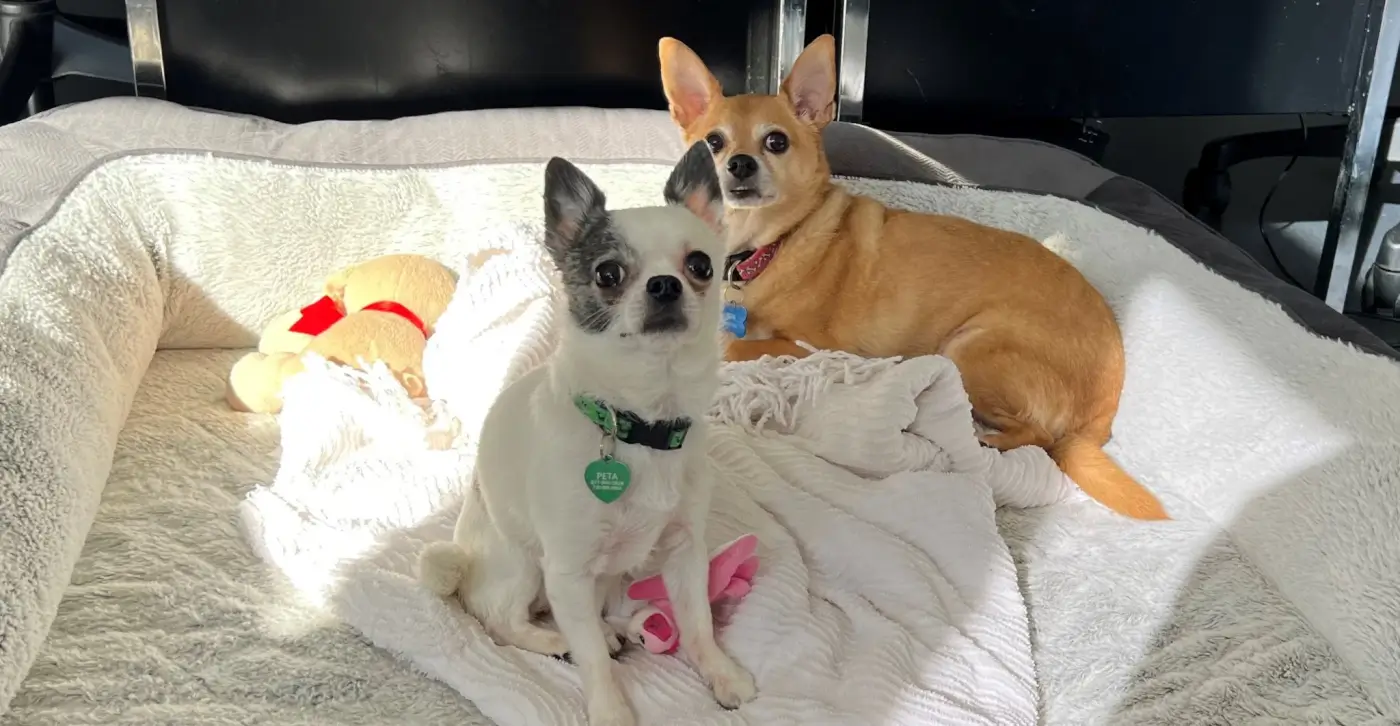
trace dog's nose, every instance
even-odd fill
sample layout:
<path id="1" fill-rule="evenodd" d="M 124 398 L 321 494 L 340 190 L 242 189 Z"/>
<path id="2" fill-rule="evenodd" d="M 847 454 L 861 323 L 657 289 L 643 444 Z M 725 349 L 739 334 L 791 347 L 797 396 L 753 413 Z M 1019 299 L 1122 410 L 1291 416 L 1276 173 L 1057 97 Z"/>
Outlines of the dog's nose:
<path id="1" fill-rule="evenodd" d="M 735 178 L 741 180 L 747 179 L 753 176 L 757 170 L 757 162 L 752 156 L 744 154 L 739 154 L 730 158 L 727 164 L 727 171 Z"/>
<path id="2" fill-rule="evenodd" d="M 682 287 L 681 282 L 676 276 L 662 275 L 650 278 L 647 282 L 646 287 L 648 295 L 658 302 L 668 303 L 679 299 L 682 293 Z"/>

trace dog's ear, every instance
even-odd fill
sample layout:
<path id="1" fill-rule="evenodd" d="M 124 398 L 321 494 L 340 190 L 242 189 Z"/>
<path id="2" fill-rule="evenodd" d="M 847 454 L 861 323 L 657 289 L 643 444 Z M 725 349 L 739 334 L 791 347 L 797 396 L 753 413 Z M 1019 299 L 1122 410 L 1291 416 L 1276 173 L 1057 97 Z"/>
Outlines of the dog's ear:
<path id="1" fill-rule="evenodd" d="M 721 86 L 697 54 L 682 42 L 670 37 L 663 37 L 659 43 L 659 54 L 663 89 L 668 102 L 672 118 L 681 129 L 686 130 L 704 114 L 714 100 L 722 96 Z"/>
<path id="2" fill-rule="evenodd" d="M 575 244 L 588 219 L 605 213 L 606 198 L 600 188 L 579 169 L 563 158 L 553 157 L 547 163 L 544 182 L 545 244 L 549 251 L 556 255 Z"/>
<path id="3" fill-rule="evenodd" d="M 782 93 L 789 101 L 798 117 L 819 129 L 830 123 L 834 116 L 836 85 L 835 43 L 833 35 L 825 34 L 816 39 L 799 55 L 781 86 Z"/>
<path id="4" fill-rule="evenodd" d="M 673 170 L 664 187 L 664 196 L 668 204 L 685 207 L 703 221 L 717 233 L 722 229 L 724 208 L 720 183 L 712 156 L 705 142 L 701 141 L 692 145 Z"/>

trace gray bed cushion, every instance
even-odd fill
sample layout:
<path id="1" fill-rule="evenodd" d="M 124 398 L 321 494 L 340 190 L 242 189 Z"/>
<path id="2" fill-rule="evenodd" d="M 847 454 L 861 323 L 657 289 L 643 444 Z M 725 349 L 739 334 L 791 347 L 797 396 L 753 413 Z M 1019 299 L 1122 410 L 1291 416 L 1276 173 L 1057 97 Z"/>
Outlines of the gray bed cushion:
<path id="1" fill-rule="evenodd" d="M 1279 304 L 1298 322 L 1319 335 L 1349 342 L 1364 350 L 1400 361 L 1400 352 L 1360 324 L 1333 310 L 1307 291 L 1288 283 L 1270 272 L 1240 247 L 1226 241 L 1203 223 L 1188 214 L 1146 184 L 1126 177 L 1117 176 L 1107 181 L 1085 197 L 1086 202 L 1153 230 L 1218 273 Z"/>
<path id="2" fill-rule="evenodd" d="M 837 123 L 829 126 L 823 137 L 834 173 L 841 175 L 937 183 L 941 181 L 933 171 L 919 161 L 919 154 L 927 155 L 979 186 L 1043 193 L 1081 200 L 1115 175 L 1087 158 L 1064 149 L 1036 141 L 968 135 L 949 135 L 937 136 L 913 133 L 888 133 L 857 124 Z"/>

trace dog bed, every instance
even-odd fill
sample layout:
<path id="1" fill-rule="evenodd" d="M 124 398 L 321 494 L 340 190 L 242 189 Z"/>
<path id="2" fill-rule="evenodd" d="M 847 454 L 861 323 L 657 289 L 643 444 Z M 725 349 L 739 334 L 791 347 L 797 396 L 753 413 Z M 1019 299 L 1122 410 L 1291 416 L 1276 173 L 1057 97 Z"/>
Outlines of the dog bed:
<path id="1" fill-rule="evenodd" d="M 372 645 L 336 614 L 307 603 L 296 584 L 259 559 L 240 529 L 238 510 L 246 494 L 276 478 L 280 432 L 275 419 L 234 414 L 221 401 L 223 376 L 264 320 L 301 302 L 331 268 L 386 250 L 428 251 L 461 270 L 471 269 L 473 241 L 498 234 L 502 211 L 530 207 L 543 158 L 558 152 L 601 171 L 627 162 L 638 166 L 611 182 L 623 198 L 655 201 L 664 170 L 682 151 L 665 114 L 570 110 L 457 114 L 395 122 L 284 127 L 153 103 L 113 101 L 62 110 L 0 131 L 0 396 L 5 416 L 0 442 L 0 703 L 10 702 L 0 723 L 486 723 L 459 693 Z M 1176 520 L 1157 526 L 1124 521 L 1077 497 L 1048 507 L 999 510 L 998 527 L 1017 565 L 1043 724 L 1390 723 L 1400 714 L 1394 526 L 1400 451 L 1394 410 L 1400 372 L 1375 340 L 1288 291 L 1270 288 L 1247 262 L 1130 182 L 1046 146 L 992 140 L 906 138 L 975 182 L 1033 193 L 918 184 L 939 174 L 900 144 L 855 127 L 833 129 L 836 168 L 889 179 L 846 182 L 901 205 L 963 214 L 1051 239 L 1106 293 L 1125 325 L 1130 377 L 1111 452 L 1162 496 Z M 1094 201 L 1116 217 L 1052 194 Z M 128 154 L 155 147 L 181 153 Z"/>

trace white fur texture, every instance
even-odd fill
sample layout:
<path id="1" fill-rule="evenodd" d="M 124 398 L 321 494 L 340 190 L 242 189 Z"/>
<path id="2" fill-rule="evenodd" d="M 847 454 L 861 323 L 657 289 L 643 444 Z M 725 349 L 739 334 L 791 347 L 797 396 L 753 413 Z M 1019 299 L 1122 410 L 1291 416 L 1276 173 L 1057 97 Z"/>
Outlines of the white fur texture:
<path id="1" fill-rule="evenodd" d="M 73 192 L 57 215 L 16 247 L 0 277 L 0 389 L 6 414 L 0 457 L 18 468 L 0 470 L 0 699 L 16 693 L 4 724 L 213 724 L 305 722 L 463 724 L 479 718 L 454 688 L 426 679 L 296 597 L 334 582 L 361 599 L 390 594 L 445 618 L 424 590 L 403 589 L 412 556 L 383 550 L 391 565 L 345 581 L 331 567 L 348 548 L 374 546 L 374 531 L 431 520 L 446 537 L 431 498 L 356 479 L 357 489 L 319 494 L 343 519 L 283 522 L 304 529 L 293 589 L 248 551 L 235 525 L 240 498 L 277 471 L 277 422 L 228 412 L 221 399 L 221 379 L 240 352 L 269 317 L 308 300 L 331 269 L 386 250 L 431 252 L 472 276 L 466 290 L 497 291 L 490 280 L 509 281 L 510 295 L 477 295 L 478 316 L 456 311 L 466 321 L 497 321 L 472 335 L 474 361 L 427 373 L 470 432 L 501 383 L 538 364 L 543 353 L 513 347 L 528 326 L 540 325 L 545 282 L 502 248 L 521 235 L 509 225 L 538 216 L 540 164 L 387 170 L 322 168 L 174 154 L 120 159 L 100 167 Z M 1400 712 L 1400 595 L 1396 435 L 1400 377 L 1396 365 L 1306 333 L 1275 306 L 1213 274 L 1158 237 L 1069 201 L 1012 193 L 853 182 L 854 186 L 921 209 L 947 210 L 1047 238 L 1064 233 L 1063 249 L 1105 293 L 1123 320 L 1130 374 L 1111 452 L 1163 497 L 1177 520 L 1151 528 L 1117 518 L 1080 499 L 1034 510 L 1002 509 L 997 518 L 1019 564 L 1042 695 L 1041 722 L 1052 726 L 1394 722 Z M 655 204 L 669 165 L 586 167 L 619 206 Z M 308 132 L 275 136 L 279 150 L 316 158 L 361 158 L 385 143 L 373 132 L 332 148 Z M 407 613 L 355 610 L 370 632 L 401 632 L 407 648 L 460 656 L 467 647 L 439 652 L 441 630 L 413 630 Z M 491 668 L 469 683 L 444 659 L 430 667 L 486 695 L 502 674 L 534 666 L 483 651 Z M 71 133 L 46 121 L 25 127 L 67 159 L 45 178 L 74 173 Z M 661 692 L 678 683 L 699 703 L 710 702 L 687 666 L 662 667 Z M 956 486 L 919 514 L 920 536 L 960 501 Z M 772 501 L 813 509 L 788 478 L 769 491 Z M 447 158 L 406 135 L 394 158 Z M 539 143 L 572 144 L 576 125 L 553 121 Z M 545 664 L 539 677 L 570 694 L 568 666 Z M 840 633 L 840 613 L 819 598 L 824 627 Z M 782 439 L 808 451 L 831 453 L 836 442 Z M 197 143 L 198 128 L 179 125 L 171 143 Z M 227 130 L 243 120 L 201 116 L 203 126 Z M 25 220 L 37 220 L 38 196 L 19 200 Z M 850 571 L 828 566 L 813 571 L 821 583 Z M 654 139 L 676 137 L 661 113 Z M 149 126 L 126 124 L 120 130 L 142 139 Z M 521 701 L 482 702 L 507 712 Z"/>

